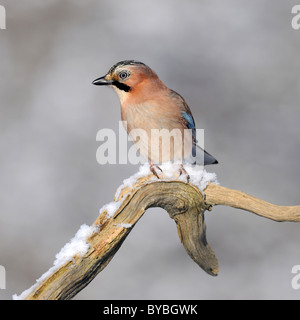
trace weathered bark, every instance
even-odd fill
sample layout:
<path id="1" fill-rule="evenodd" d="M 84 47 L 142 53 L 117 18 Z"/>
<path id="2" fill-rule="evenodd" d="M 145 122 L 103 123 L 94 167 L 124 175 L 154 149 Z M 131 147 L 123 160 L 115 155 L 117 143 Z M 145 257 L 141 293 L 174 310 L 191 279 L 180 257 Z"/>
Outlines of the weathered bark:
<path id="1" fill-rule="evenodd" d="M 90 245 L 88 252 L 83 256 L 75 256 L 36 287 L 26 298 L 30 300 L 41 299 L 70 299 L 90 283 L 99 272 L 105 268 L 137 222 L 149 207 L 160 207 L 165 209 L 176 223 L 179 236 L 186 250 L 190 256 L 203 270 L 212 275 L 218 275 L 218 262 L 206 239 L 206 228 L 204 220 L 204 212 L 216 205 L 224 205 L 249 211 L 264 217 L 278 221 L 300 221 L 300 206 L 289 207 L 277 206 L 246 194 L 242 192 L 226 188 L 213 184 L 209 184 L 205 191 L 205 199 L 200 191 L 193 185 L 179 181 L 150 181 L 150 176 L 142 178 L 131 188 L 124 188 L 114 201 L 121 201 L 121 205 L 112 217 L 108 218 L 104 209 L 93 224 L 100 225 L 100 231 L 93 234 L 86 242 Z M 131 228 L 126 227 L 129 223 Z"/>

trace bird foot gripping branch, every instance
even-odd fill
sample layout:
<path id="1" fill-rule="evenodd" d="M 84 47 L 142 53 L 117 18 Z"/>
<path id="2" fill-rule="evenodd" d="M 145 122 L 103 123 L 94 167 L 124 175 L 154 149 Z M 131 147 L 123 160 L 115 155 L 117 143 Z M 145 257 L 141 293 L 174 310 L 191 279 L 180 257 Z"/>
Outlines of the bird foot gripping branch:
<path id="1" fill-rule="evenodd" d="M 156 165 L 150 164 L 150 170 L 157 179 L 165 179 L 166 177 L 163 171 L 160 167 Z M 182 164 L 180 164 L 178 168 L 178 170 L 177 174 L 175 173 L 174 172 L 174 177 L 178 178 L 181 176 L 185 176 L 187 184 L 190 180 L 190 176 L 187 172 Z"/>

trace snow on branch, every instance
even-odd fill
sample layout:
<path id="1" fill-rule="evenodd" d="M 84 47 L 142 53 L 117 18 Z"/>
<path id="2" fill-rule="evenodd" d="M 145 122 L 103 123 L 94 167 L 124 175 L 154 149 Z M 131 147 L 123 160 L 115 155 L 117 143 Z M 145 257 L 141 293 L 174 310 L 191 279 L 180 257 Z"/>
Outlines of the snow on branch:
<path id="1" fill-rule="evenodd" d="M 160 207 L 165 209 L 176 223 L 179 237 L 190 257 L 207 273 L 214 276 L 218 274 L 218 261 L 206 239 L 206 226 L 204 220 L 204 214 L 206 210 L 211 211 L 214 205 L 224 205 L 248 211 L 263 217 L 277 221 L 285 221 L 300 222 L 300 206 L 277 206 L 239 191 L 219 186 L 215 174 L 190 166 L 184 166 L 190 178 L 189 183 L 184 175 L 178 175 L 178 169 L 175 165 L 166 164 L 161 166 L 162 172 L 159 180 L 150 172 L 149 164 L 144 164 L 137 173 L 123 182 L 117 191 L 114 200 L 100 209 L 100 214 L 92 226 L 82 225 L 72 240 L 64 246 L 57 255 L 53 267 L 40 277 L 34 285 L 19 295 L 14 295 L 13 299 L 44 300 L 70 299 L 90 283 L 98 273 L 106 267 L 136 223 L 149 207 Z"/>

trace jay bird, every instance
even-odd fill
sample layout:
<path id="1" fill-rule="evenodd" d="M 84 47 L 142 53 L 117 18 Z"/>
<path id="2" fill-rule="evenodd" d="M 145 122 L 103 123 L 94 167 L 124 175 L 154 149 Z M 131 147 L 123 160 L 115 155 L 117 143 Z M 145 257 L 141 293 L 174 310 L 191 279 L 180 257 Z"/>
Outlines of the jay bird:
<path id="1" fill-rule="evenodd" d="M 111 86 L 115 91 L 119 98 L 121 106 L 121 116 L 123 123 L 126 121 L 125 129 L 138 148 L 141 155 L 145 158 L 149 160 L 152 173 L 158 177 L 156 168 L 162 171 L 157 165 L 168 161 L 180 161 L 181 165 L 179 172 L 181 175 L 184 171 L 189 181 L 189 177 L 182 164 L 183 162 L 202 165 L 217 164 L 218 162 L 214 157 L 197 145 L 195 122 L 190 109 L 182 96 L 165 86 L 154 71 L 149 67 L 141 62 L 133 60 L 126 60 L 117 63 L 111 67 L 106 75 L 93 81 L 93 85 L 100 85 Z M 169 141 L 162 141 L 164 137 L 162 132 L 173 133 L 169 136 Z M 139 133 L 139 129 L 142 129 L 145 135 Z"/>

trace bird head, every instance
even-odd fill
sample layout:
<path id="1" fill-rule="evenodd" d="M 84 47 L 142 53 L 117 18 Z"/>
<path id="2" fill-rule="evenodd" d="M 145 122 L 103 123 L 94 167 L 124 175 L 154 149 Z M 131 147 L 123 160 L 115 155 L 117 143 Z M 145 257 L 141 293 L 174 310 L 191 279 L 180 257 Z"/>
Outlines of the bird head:
<path id="1" fill-rule="evenodd" d="M 126 60 L 117 63 L 111 67 L 106 75 L 97 79 L 92 82 L 96 85 L 101 85 L 112 86 L 118 95 L 121 102 L 125 100 L 131 93 L 140 94 L 153 86 L 153 83 L 161 83 L 161 82 L 156 74 L 153 70 L 143 63 L 138 61 L 132 60 Z"/>

